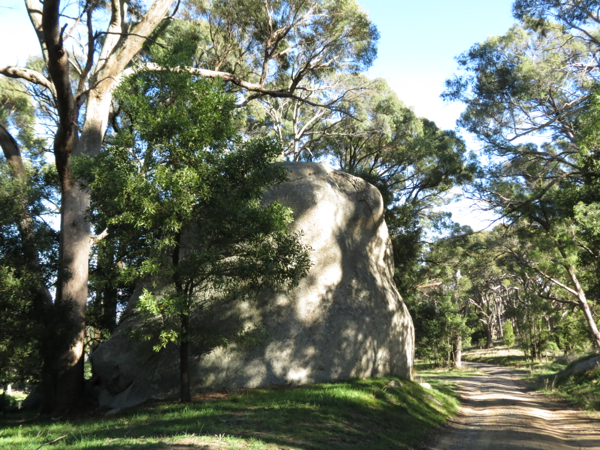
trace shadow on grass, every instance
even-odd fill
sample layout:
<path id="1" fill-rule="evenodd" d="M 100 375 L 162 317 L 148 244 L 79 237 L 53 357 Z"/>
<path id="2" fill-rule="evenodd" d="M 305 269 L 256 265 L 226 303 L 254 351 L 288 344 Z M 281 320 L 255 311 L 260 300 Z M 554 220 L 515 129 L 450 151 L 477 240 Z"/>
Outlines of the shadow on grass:
<path id="1" fill-rule="evenodd" d="M 64 434 L 70 434 L 52 448 L 121 449 L 150 448 L 164 446 L 164 439 L 189 436 L 212 436 L 242 439 L 239 448 L 252 448 L 252 443 L 257 443 L 256 448 L 271 448 L 268 444 L 301 449 L 358 448 L 380 449 L 389 448 L 409 448 L 425 440 L 436 429 L 443 425 L 457 411 L 457 402 L 450 388 L 439 383 L 438 389 L 425 390 L 417 383 L 397 380 L 390 385 L 391 378 L 379 378 L 283 389 L 259 389 L 235 392 L 221 400 L 196 402 L 185 405 L 176 403 L 144 406 L 126 411 L 117 416 L 95 420 L 87 419 L 64 423 L 37 420 L 18 423 L 0 422 L 5 427 L 0 433 L 0 448 L 10 442 L 19 432 L 23 446 L 14 448 L 34 448 Z M 168 448 L 190 448 L 173 442 Z M 233 442 L 229 448 L 237 448 Z"/>
<path id="2" fill-rule="evenodd" d="M 530 374 L 524 377 L 530 387 L 552 396 L 560 397 L 573 405 L 589 411 L 600 411 L 600 367 L 589 371 L 576 374 L 570 374 L 571 369 L 580 362 L 595 355 L 595 352 L 578 357 L 573 355 L 563 356 L 556 356 L 540 361 L 527 360 L 523 355 L 510 355 L 468 354 L 465 359 L 469 361 L 489 364 L 497 366 L 510 367 L 528 370 Z"/>

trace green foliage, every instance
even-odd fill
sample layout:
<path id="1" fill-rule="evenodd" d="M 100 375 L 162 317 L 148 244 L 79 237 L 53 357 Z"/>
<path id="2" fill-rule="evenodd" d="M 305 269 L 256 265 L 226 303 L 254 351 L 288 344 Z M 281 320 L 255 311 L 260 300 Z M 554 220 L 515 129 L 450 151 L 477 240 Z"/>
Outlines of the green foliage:
<path id="1" fill-rule="evenodd" d="M 531 361 L 538 360 L 542 357 L 544 351 L 550 348 L 550 342 L 551 333 L 544 322 L 534 317 L 529 316 L 522 321 L 518 336 L 518 346 Z"/>
<path id="2" fill-rule="evenodd" d="M 525 21 L 529 20 L 532 25 L 537 25 L 537 28 L 542 28 L 549 21 L 556 21 L 566 27 L 571 28 L 576 28 L 587 22 L 596 22 L 595 16 L 589 12 L 594 11 L 598 6 L 597 0 L 581 0 L 574 2 L 568 2 L 553 0 L 516 0 L 513 6 L 513 11 L 514 15 L 517 19 Z"/>
<path id="3" fill-rule="evenodd" d="M 588 61 L 598 51 L 598 40 L 587 29 L 598 25 L 594 15 L 585 8 L 595 8 L 594 2 L 556 2 L 549 0 L 521 0 L 515 3 L 515 14 L 522 21 L 503 36 L 489 38 L 486 42 L 476 45 L 458 58 L 462 73 L 447 83 L 446 98 L 464 101 L 467 107 L 461 118 L 461 126 L 478 136 L 492 160 L 476 184 L 477 193 L 514 229 L 514 241 L 503 246 L 515 261 L 509 265 L 526 293 L 519 301 L 532 312 L 523 316 L 516 332 L 521 344 L 534 359 L 551 341 L 552 330 L 560 320 L 556 314 L 568 304 L 580 309 L 584 314 L 594 345 L 600 346 L 600 338 L 594 306 L 600 290 L 597 282 L 599 241 L 595 236 L 595 205 L 599 200 L 597 185 L 600 173 L 596 162 L 598 145 L 596 93 L 600 73 L 596 65 L 589 66 Z"/>
<path id="4" fill-rule="evenodd" d="M 550 23 L 541 31 L 535 31 L 522 24 L 516 25 L 503 36 L 490 37 L 486 42 L 474 46 L 458 58 L 459 66 L 463 71 L 461 75 L 447 82 L 446 98 L 466 102 L 467 108 L 461 117 L 460 124 L 491 146 L 490 150 L 504 154 L 520 153 L 527 154 L 528 147 L 513 142 L 517 137 L 537 135 L 552 136 L 556 142 L 571 140 L 576 131 L 576 120 L 570 110 L 574 113 L 583 105 L 597 75 L 596 71 L 587 71 L 582 67 L 591 49 L 585 42 L 566 32 L 563 27 Z M 570 156 L 575 149 L 569 149 L 565 155 Z M 542 153 L 537 155 L 529 153 L 538 157 L 549 156 Z"/>
<path id="5" fill-rule="evenodd" d="M 186 15 L 199 21 L 204 45 L 199 45 L 196 59 L 201 66 L 236 73 L 245 78 L 259 78 L 264 75 L 271 87 L 281 87 L 291 82 L 299 83 L 304 75 L 310 78 L 320 78 L 327 74 L 338 72 L 358 72 L 369 68 L 376 56 L 376 43 L 379 37 L 376 29 L 355 0 L 284 0 L 267 4 L 259 0 L 235 0 L 206 2 L 199 0 L 188 2 Z M 269 72 L 265 74 L 262 64 L 265 55 L 270 59 Z"/>
<path id="6" fill-rule="evenodd" d="M 88 180 L 92 191 L 92 218 L 97 224 L 108 227 L 110 238 L 118 247 L 123 263 L 120 276 L 131 283 L 146 280 L 149 286 L 138 299 L 137 308 L 148 321 L 138 332 L 147 338 L 158 338 L 154 350 L 159 351 L 169 343 L 174 343 L 181 348 L 181 357 L 187 359 L 187 345 L 196 342 L 205 353 L 235 337 L 242 339 L 248 331 L 233 324 L 221 335 L 206 325 L 198 330 L 192 321 L 210 318 L 218 306 L 241 298 L 251 298 L 263 287 L 286 288 L 295 285 L 307 272 L 310 265 L 307 250 L 287 228 L 292 219 L 291 211 L 277 203 L 261 204 L 261 198 L 267 188 L 286 179 L 287 172 L 281 165 L 273 164 L 282 149 L 272 141 L 264 138 L 243 142 L 233 136 L 232 115 L 233 97 L 225 92 L 219 82 L 203 80 L 186 73 L 166 71 L 157 73 L 138 73 L 114 95 L 122 111 L 122 124 L 105 151 L 92 160 L 82 159 L 78 162 L 78 172 Z"/>
<path id="7" fill-rule="evenodd" d="M 322 140 L 317 154 L 332 156 L 342 170 L 367 178 L 382 190 L 387 206 L 394 204 L 411 205 L 420 212 L 440 201 L 441 193 L 448 191 L 452 186 L 470 181 L 476 168 L 474 161 L 468 161 L 464 144 L 453 132 L 440 130 L 432 121 L 416 117 L 413 111 L 404 105 L 391 90 L 384 80 L 379 79 L 371 82 L 367 92 L 349 104 L 349 112 L 354 116 L 345 118 L 337 127 L 337 132 L 331 138 Z M 368 84 L 363 77 L 362 84 Z"/>
<path id="8" fill-rule="evenodd" d="M 23 174 L 0 155 L 0 258 L 0 384 L 8 384 L 20 381 L 39 379 L 42 358 L 48 352 L 48 344 L 51 333 L 47 320 L 51 316 L 47 302 L 51 299 L 42 299 L 40 293 L 52 284 L 56 274 L 54 269 L 58 250 L 58 236 L 45 221 L 45 215 L 52 213 L 51 204 L 56 198 L 55 175 L 43 159 L 44 147 L 41 140 L 34 137 L 33 128 L 35 120 L 31 99 L 20 83 L 0 78 L 0 125 L 15 138 L 20 154 L 12 157 L 13 165 L 20 157 L 23 165 Z M 61 340 L 63 335 L 60 320 L 52 323 L 56 328 L 55 340 Z"/>
<path id="9" fill-rule="evenodd" d="M 449 296 L 436 295 L 435 297 L 426 298 L 413 305 L 409 306 L 415 327 L 415 334 L 416 340 L 415 347 L 416 357 L 431 361 L 440 366 L 450 365 L 453 360 L 452 354 L 457 337 L 461 338 L 464 345 L 469 345 L 472 330 L 466 324 L 465 319 L 459 311 L 459 306 L 451 300 Z"/>
<path id="10" fill-rule="evenodd" d="M 22 83 L 9 78 L 0 78 L 0 125 L 7 129 L 16 131 L 15 139 L 23 149 L 27 149 L 30 157 L 39 157 L 45 149 L 45 143 L 43 138 L 36 137 L 34 129 L 35 121 L 35 113 L 34 104 L 31 97 Z"/>
<path id="11" fill-rule="evenodd" d="M 580 354 L 588 351 L 591 345 L 589 329 L 581 311 L 576 310 L 565 313 L 557 322 L 553 329 L 552 342 L 562 351 L 566 354 Z"/>
<path id="12" fill-rule="evenodd" d="M 513 346 L 515 342 L 515 335 L 512 324 L 510 320 L 506 320 L 504 323 L 503 328 L 503 336 L 504 344 L 509 347 Z"/>
<path id="13" fill-rule="evenodd" d="M 7 384 L 38 377 L 40 361 L 39 324 L 40 315 L 35 309 L 35 304 L 30 299 L 35 296 L 35 291 L 29 287 L 39 281 L 29 273 L 21 273 L 5 265 L 0 270 L 0 383 Z"/>

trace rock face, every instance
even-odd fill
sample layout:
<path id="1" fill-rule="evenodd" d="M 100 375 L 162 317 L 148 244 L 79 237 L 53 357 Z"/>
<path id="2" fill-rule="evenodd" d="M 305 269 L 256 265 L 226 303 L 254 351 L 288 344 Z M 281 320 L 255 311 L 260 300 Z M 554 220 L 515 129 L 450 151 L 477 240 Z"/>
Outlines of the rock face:
<path id="1" fill-rule="evenodd" d="M 577 375 L 583 372 L 588 372 L 600 367 L 600 355 L 592 355 L 580 361 L 572 367 L 564 370 L 559 376 L 564 379 L 566 379 L 571 376 Z"/>
<path id="2" fill-rule="evenodd" d="M 310 246 L 313 265 L 307 277 L 291 292 L 266 292 L 255 302 L 239 302 L 211 320 L 207 326 L 226 327 L 232 320 L 262 329 L 264 338 L 251 345 L 233 345 L 213 350 L 210 354 L 190 359 L 193 395 L 202 391 L 287 384 L 302 384 L 359 377 L 394 375 L 411 379 L 413 365 L 414 333 L 411 318 L 392 281 L 393 260 L 388 232 L 383 217 L 383 203 L 378 190 L 361 179 L 315 163 L 285 163 L 291 171 L 289 181 L 275 188 L 266 195 L 265 201 L 277 200 L 294 211 L 293 231 L 303 231 L 303 241 Z M 150 343 L 138 341 L 131 337 L 132 330 L 139 326 L 140 319 L 133 309 L 137 300 L 135 294 L 114 335 L 92 354 L 95 385 L 100 404 L 114 408 L 134 406 L 148 399 L 177 398 L 179 391 L 179 364 L 176 348 L 168 348 L 154 354 Z"/>

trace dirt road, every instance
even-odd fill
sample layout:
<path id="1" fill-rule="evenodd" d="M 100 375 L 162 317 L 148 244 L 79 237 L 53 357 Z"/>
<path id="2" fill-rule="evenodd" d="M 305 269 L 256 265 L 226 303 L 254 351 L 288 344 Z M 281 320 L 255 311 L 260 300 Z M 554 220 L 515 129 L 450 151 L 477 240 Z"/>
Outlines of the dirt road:
<path id="1" fill-rule="evenodd" d="M 472 367 L 478 369 L 488 375 L 450 379 L 460 386 L 459 392 L 464 400 L 458 415 L 438 438 L 436 443 L 427 447 L 431 450 L 477 450 L 534 449 L 555 450 L 600 449 L 600 419 L 590 417 L 582 412 L 568 409 L 564 403 L 553 401 L 542 395 L 528 390 L 522 378 L 524 372 L 482 364 L 468 363 Z"/>

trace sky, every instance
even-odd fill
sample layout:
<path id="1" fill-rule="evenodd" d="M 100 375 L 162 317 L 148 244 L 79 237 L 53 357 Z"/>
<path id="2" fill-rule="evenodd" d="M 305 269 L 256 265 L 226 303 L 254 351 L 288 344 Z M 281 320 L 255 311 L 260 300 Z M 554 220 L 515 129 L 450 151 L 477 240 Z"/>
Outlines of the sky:
<path id="1" fill-rule="evenodd" d="M 452 76 L 457 70 L 455 57 L 490 36 L 504 34 L 514 22 L 511 11 L 513 0 L 358 0 L 380 32 L 377 60 L 368 72 L 368 76 L 385 78 L 401 100 L 419 115 L 434 121 L 442 129 L 455 129 L 455 123 L 464 108 L 460 103 L 447 104 L 439 97 L 444 89 L 444 81 Z M 21 0 L 0 0 L 0 67 L 7 65 L 24 65 L 28 55 L 39 53 L 39 46 Z M 478 211 L 465 202 L 451 207 L 454 220 L 477 229 L 485 227 L 490 216 Z M 476 150 L 478 144 L 466 136 L 469 148 Z"/>
<path id="2" fill-rule="evenodd" d="M 358 0 L 380 32 L 377 60 L 368 72 L 368 76 L 385 78 L 401 100 L 408 106 L 413 108 L 417 115 L 434 121 L 440 128 L 454 130 L 464 105 L 458 102 L 446 103 L 439 96 L 444 90 L 444 82 L 457 72 L 456 57 L 477 43 L 484 42 L 489 36 L 504 35 L 515 22 L 512 16 L 512 0 Z M 476 230 L 487 228 L 496 217 L 480 210 L 478 206 L 469 201 L 464 200 L 444 208 L 453 213 L 453 220 Z M 478 151 L 478 144 L 472 137 L 462 134 L 470 150 Z"/>
<path id="3" fill-rule="evenodd" d="M 464 107 L 460 104 L 445 104 L 440 97 L 446 79 L 451 78 L 457 67 L 455 57 L 466 51 L 476 43 L 483 42 L 490 36 L 504 34 L 514 23 L 512 15 L 512 0 L 358 0 L 379 30 L 378 58 L 369 72 L 369 76 L 385 78 L 404 103 L 414 108 L 417 114 L 434 121 L 442 129 L 454 129 L 456 120 Z"/>

